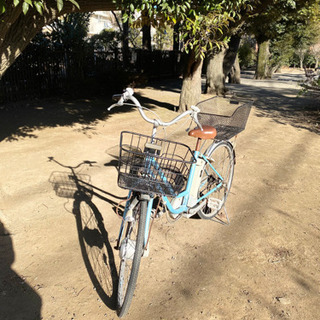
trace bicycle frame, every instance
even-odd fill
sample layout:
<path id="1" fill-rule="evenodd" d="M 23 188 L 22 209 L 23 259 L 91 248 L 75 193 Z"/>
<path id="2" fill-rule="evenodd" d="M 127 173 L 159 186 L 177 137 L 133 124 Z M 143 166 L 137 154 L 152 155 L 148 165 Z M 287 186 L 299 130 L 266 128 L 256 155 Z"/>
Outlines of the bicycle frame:
<path id="1" fill-rule="evenodd" d="M 177 215 L 183 213 L 187 213 L 190 208 L 189 204 L 188 206 L 191 190 L 194 188 L 199 189 L 200 185 L 200 181 L 199 180 L 196 186 L 194 183 L 195 179 L 196 167 L 200 158 L 204 161 L 201 165 L 201 169 L 199 175 L 207 163 L 211 168 L 217 175 L 221 181 L 215 187 L 205 194 L 198 198 L 194 206 L 195 207 L 204 199 L 221 187 L 223 183 L 223 178 L 210 162 L 205 155 L 198 151 L 194 151 L 194 157 L 196 161 L 191 165 L 190 171 L 187 183 L 186 188 L 183 192 L 179 193 L 174 199 L 182 199 L 181 203 L 178 208 L 174 208 L 171 203 L 167 196 L 161 196 L 168 209 L 172 214 Z M 146 245 L 149 237 L 149 231 L 153 205 L 154 197 L 150 197 L 150 200 L 148 201 L 147 216 L 145 230 L 145 236 L 144 245 Z M 121 224 L 118 242 L 119 243 L 122 236 L 123 228 L 127 220 L 127 214 L 130 208 L 132 191 L 130 189 L 128 196 L 128 198 L 123 215 L 123 219 Z M 166 181 L 165 174 L 160 170 L 159 166 L 154 157 L 150 156 L 147 159 L 149 171 L 149 174 L 153 174 L 151 170 L 151 166 L 155 167 L 159 172 L 162 180 Z M 188 216 L 193 216 L 196 212 L 194 212 Z"/>

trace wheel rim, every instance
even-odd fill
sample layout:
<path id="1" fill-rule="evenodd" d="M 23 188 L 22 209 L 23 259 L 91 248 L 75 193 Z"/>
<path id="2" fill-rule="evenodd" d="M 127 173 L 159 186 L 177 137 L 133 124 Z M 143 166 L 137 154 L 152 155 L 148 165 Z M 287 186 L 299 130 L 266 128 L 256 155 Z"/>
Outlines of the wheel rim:
<path id="1" fill-rule="evenodd" d="M 121 246 L 124 240 L 129 245 L 128 250 L 128 254 L 123 254 L 121 260 L 119 273 L 118 296 L 118 316 L 122 317 L 127 314 L 133 297 L 138 277 L 139 268 L 143 252 L 144 238 L 146 221 L 147 205 L 147 201 L 141 200 L 135 207 L 132 214 L 133 218 L 132 221 L 126 223 L 125 231 L 121 242 Z"/>
<path id="2" fill-rule="evenodd" d="M 122 306 L 124 301 L 130 279 L 131 272 L 133 264 L 133 259 L 128 258 L 125 256 L 121 258 L 121 260 L 119 274 L 119 278 L 118 299 L 118 306 Z M 136 239 L 137 235 L 137 229 L 138 223 L 139 222 L 135 221 L 134 222 L 130 222 L 128 226 L 125 239 L 124 238 L 121 244 L 122 247 L 124 240 L 125 242 L 127 238 L 130 241 Z"/>
<path id="3" fill-rule="evenodd" d="M 219 188 L 212 193 L 209 197 L 211 201 L 210 208 L 208 205 L 208 199 L 204 199 L 207 201 L 207 205 L 199 211 L 200 216 L 204 218 L 212 218 L 220 211 L 224 204 L 229 193 L 232 181 L 234 165 L 234 158 L 232 150 L 228 145 L 224 144 L 217 146 L 212 152 L 208 160 L 216 170 L 215 172 L 208 163 L 206 163 L 202 173 L 201 181 L 198 193 L 198 197 L 201 197 L 214 188 Z"/>

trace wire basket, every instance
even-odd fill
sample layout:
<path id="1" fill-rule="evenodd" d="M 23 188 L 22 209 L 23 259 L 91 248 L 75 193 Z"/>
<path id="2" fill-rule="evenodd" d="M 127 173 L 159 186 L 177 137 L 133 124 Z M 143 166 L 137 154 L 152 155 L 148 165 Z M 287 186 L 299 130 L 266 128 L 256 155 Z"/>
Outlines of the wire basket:
<path id="1" fill-rule="evenodd" d="M 208 125 L 213 127 L 217 129 L 217 134 L 216 139 L 221 140 L 228 140 L 244 130 L 246 125 L 253 101 L 248 99 L 238 97 L 234 98 L 226 98 L 214 97 L 203 101 L 197 104 L 200 109 L 200 113 L 198 114 L 198 118 L 201 125 Z"/>
<path id="2" fill-rule="evenodd" d="M 149 136 L 131 132 L 125 131 L 121 133 L 120 146 L 118 185 L 122 188 L 137 191 L 144 193 L 149 193 L 170 196 L 175 196 L 186 189 L 186 185 L 192 163 L 194 163 L 195 159 L 190 148 L 186 145 L 176 142 L 157 138 L 153 138 Z"/>
<path id="3" fill-rule="evenodd" d="M 54 171 L 56 172 L 52 172 L 51 177 L 50 175 L 49 181 L 52 185 L 55 192 L 58 197 L 74 199 L 75 197 L 75 193 L 79 191 L 79 187 L 81 183 L 88 184 L 89 184 L 91 179 L 89 175 L 81 174 L 76 174 L 76 177 L 72 174 L 69 172 L 64 172 Z M 90 188 L 85 187 L 85 188 L 88 192 L 88 196 L 90 193 Z M 78 185 L 77 186 L 76 180 L 78 181 Z"/>

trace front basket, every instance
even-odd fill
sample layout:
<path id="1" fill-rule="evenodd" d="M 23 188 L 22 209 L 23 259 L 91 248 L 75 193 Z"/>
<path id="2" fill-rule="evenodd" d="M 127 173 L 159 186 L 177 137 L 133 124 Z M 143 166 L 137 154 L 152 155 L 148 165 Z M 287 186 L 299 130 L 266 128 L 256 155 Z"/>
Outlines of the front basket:
<path id="1" fill-rule="evenodd" d="M 153 138 L 149 136 L 126 131 L 121 133 L 120 147 L 118 185 L 123 188 L 138 191 L 143 193 L 164 195 L 169 196 L 175 196 L 185 189 L 191 165 L 195 160 L 189 147 L 183 144 L 167 140 L 157 138 Z"/>

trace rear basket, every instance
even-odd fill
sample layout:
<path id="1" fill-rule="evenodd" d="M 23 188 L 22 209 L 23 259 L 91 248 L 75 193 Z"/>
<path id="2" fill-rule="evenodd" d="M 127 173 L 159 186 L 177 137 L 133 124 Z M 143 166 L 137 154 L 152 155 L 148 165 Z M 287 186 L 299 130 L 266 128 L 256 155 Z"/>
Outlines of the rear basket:
<path id="1" fill-rule="evenodd" d="M 198 118 L 201 125 L 208 125 L 213 127 L 217 129 L 217 134 L 216 139 L 221 140 L 228 140 L 230 139 L 245 129 L 245 128 L 252 104 L 252 100 L 241 98 L 226 98 L 214 97 L 203 101 L 197 104 L 200 109 L 200 113 L 198 114 Z"/>

